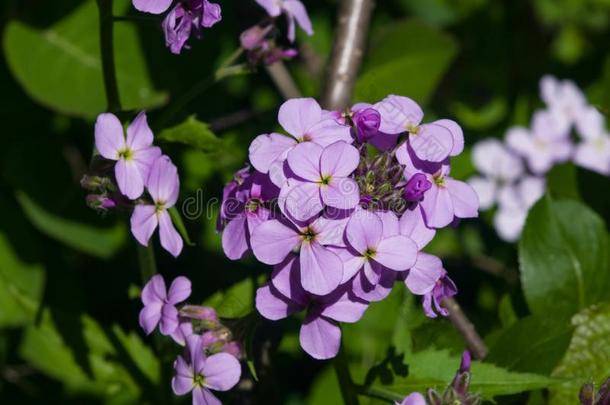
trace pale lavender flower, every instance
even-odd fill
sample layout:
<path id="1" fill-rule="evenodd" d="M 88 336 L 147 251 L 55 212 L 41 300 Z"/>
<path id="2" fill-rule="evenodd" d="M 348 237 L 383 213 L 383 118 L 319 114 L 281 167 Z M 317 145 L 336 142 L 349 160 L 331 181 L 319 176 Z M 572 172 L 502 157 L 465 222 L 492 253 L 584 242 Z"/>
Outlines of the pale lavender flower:
<path id="1" fill-rule="evenodd" d="M 396 154 L 398 161 L 405 166 L 404 177 L 408 180 L 418 173 L 423 173 L 432 186 L 424 195 L 423 199 L 419 205 L 422 209 L 427 226 L 433 228 L 442 228 L 452 223 L 455 218 L 473 218 L 478 216 L 479 203 L 477 194 L 471 186 L 466 183 L 454 179 L 449 176 L 449 163 L 431 163 L 419 160 L 410 146 L 403 147 L 401 146 Z"/>
<path id="2" fill-rule="evenodd" d="M 171 5 L 173 0 L 132 0 L 133 5 L 138 11 L 154 14 L 160 14 L 166 11 Z"/>
<path id="3" fill-rule="evenodd" d="M 135 206 L 131 219 L 131 232 L 140 244 L 147 246 L 154 231 L 158 225 L 160 232 L 160 239 L 162 247 L 176 257 L 181 253 L 183 246 L 183 241 L 173 225 L 168 209 L 174 206 L 177 201 L 179 189 L 179 181 L 177 169 L 168 157 L 163 155 L 154 162 L 149 175 L 146 186 L 149 193 L 153 200 L 152 204 L 139 204 Z"/>
<path id="4" fill-rule="evenodd" d="M 391 135 L 397 135 L 405 132 L 409 133 L 409 143 L 418 158 L 425 161 L 440 162 L 450 156 L 456 156 L 462 152 L 464 144 L 463 133 L 458 124 L 453 121 L 445 119 L 439 120 L 426 124 L 421 124 L 424 115 L 420 106 L 410 98 L 399 96 L 391 95 L 375 105 L 375 109 L 381 113 L 381 119 L 380 132 Z"/>
<path id="5" fill-rule="evenodd" d="M 286 180 L 283 166 L 288 154 L 298 143 L 311 142 L 324 147 L 338 141 L 352 142 L 350 127 L 341 124 L 325 113 L 314 98 L 301 98 L 286 101 L 281 106 L 278 115 L 278 120 L 283 129 L 291 136 L 286 136 L 275 133 L 260 135 L 253 140 L 249 148 L 249 159 L 255 169 L 264 174 L 269 173 L 273 183 L 281 187 Z"/>
<path id="6" fill-rule="evenodd" d="M 252 233 L 251 244 L 253 252 L 257 259 L 266 264 L 275 265 L 282 263 L 288 258 L 293 256 L 293 251 L 298 251 L 301 270 L 301 284 L 305 290 L 318 295 L 325 295 L 336 289 L 343 280 L 343 263 L 336 253 L 330 250 L 327 246 L 341 246 L 343 242 L 343 232 L 345 228 L 345 221 L 320 217 L 312 221 L 301 225 L 273 219 L 260 224 Z"/>
<path id="7" fill-rule="evenodd" d="M 569 159 L 572 153 L 572 146 L 569 136 L 569 132 L 560 126 L 555 116 L 548 111 L 537 111 L 534 115 L 532 121 L 531 129 L 527 129 L 522 127 L 514 127 L 509 130 L 506 135 L 506 141 L 509 147 L 521 156 L 526 160 L 531 171 L 535 174 L 543 174 L 550 170 L 554 164 L 563 162 Z"/>
<path id="8" fill-rule="evenodd" d="M 422 303 L 426 316 L 432 318 L 436 318 L 439 314 L 443 316 L 447 316 L 449 311 L 441 305 L 443 299 L 451 297 L 457 294 L 457 289 L 455 285 L 444 270 L 443 275 L 438 280 L 432 289 L 424 295 L 423 303 Z"/>
<path id="9" fill-rule="evenodd" d="M 159 324 L 161 334 L 168 336 L 174 334 L 178 328 L 179 324 L 179 316 L 178 311 L 175 306 L 189 297 L 191 293 L 191 283 L 188 278 L 181 276 L 174 279 L 168 291 L 165 282 L 162 276 L 157 274 L 150 279 L 144 287 L 141 294 L 142 302 L 144 306 L 139 315 L 139 322 L 146 334 L 150 334 Z"/>
<path id="10" fill-rule="evenodd" d="M 485 210 L 490 208 L 498 201 L 498 196 L 503 186 L 511 184 L 522 176 L 524 171 L 522 160 L 511 152 L 503 143 L 495 139 L 486 139 L 474 145 L 472 153 L 472 160 L 475 167 L 482 175 L 471 178 L 468 182 L 476 191 L 480 202 L 480 208 Z"/>
<path id="11" fill-rule="evenodd" d="M 417 392 L 415 392 L 405 397 L 403 401 L 399 403 L 395 401 L 395 405 L 426 405 L 426 403 L 425 399 L 423 395 Z"/>
<path id="12" fill-rule="evenodd" d="M 288 39 L 292 42 L 294 42 L 296 36 L 295 27 L 296 27 L 295 22 L 309 35 L 313 35 L 313 27 L 304 4 L 299 0 L 255 0 L 259 5 L 264 8 L 270 17 L 277 17 L 283 14 L 286 16 L 288 23 Z"/>
<path id="13" fill-rule="evenodd" d="M 120 121 L 114 114 L 108 113 L 100 114 L 97 118 L 95 126 L 95 143 L 100 155 L 107 159 L 117 161 L 115 168 L 115 176 L 120 192 L 131 199 L 136 199 L 143 193 L 146 180 L 149 174 L 151 165 L 162 154 L 159 148 L 152 146 L 153 140 L 153 134 L 147 122 L 146 114 L 142 111 L 127 128 L 127 137 L 125 137 L 123 128 Z"/>
<path id="14" fill-rule="evenodd" d="M 280 202 L 280 208 L 286 214 L 299 221 L 305 221 L 316 215 L 326 206 L 344 210 L 354 209 L 360 200 L 359 188 L 355 180 L 349 177 L 358 166 L 360 158 L 358 150 L 353 146 L 340 140 L 324 148 L 314 143 L 302 143 L 294 147 L 287 156 L 288 165 L 294 175 L 295 180 L 283 185 L 281 193 L 284 197 Z"/>
<path id="15" fill-rule="evenodd" d="M 337 322 L 345 322 L 350 323 L 357 322 L 362 316 L 367 308 L 368 304 L 354 296 L 347 288 L 343 287 L 335 290 L 332 294 L 320 297 L 306 293 L 299 285 L 299 266 L 290 266 L 284 274 L 276 277 L 273 285 L 269 284 L 258 289 L 256 296 L 256 307 L 260 314 L 269 320 L 277 320 L 285 318 L 291 314 L 307 309 L 300 331 L 300 345 L 308 354 L 317 359 L 328 359 L 337 356 L 341 341 L 341 330 Z M 275 287 L 279 283 L 281 290 Z"/>
<path id="16" fill-rule="evenodd" d="M 201 35 L 201 29 L 211 27 L 217 23 L 222 19 L 220 6 L 207 0 L 188 0 L 179 2 L 165 18 L 162 23 L 162 26 L 165 36 L 166 45 L 173 54 L 180 54 L 183 47 L 187 48 L 186 43 L 192 34 L 198 37 Z"/>
<path id="17" fill-rule="evenodd" d="M 593 107 L 588 107 L 578 118 L 577 125 L 577 129 L 582 141 L 576 146 L 573 159 L 575 164 L 604 175 L 610 175 L 610 136 L 607 132 L 602 114 Z"/>
<path id="18" fill-rule="evenodd" d="M 238 360 L 229 353 L 219 353 L 209 356 L 205 355 L 201 335 L 192 335 L 187 338 L 185 353 L 177 358 L 174 364 L 175 375 L 172 380 L 172 390 L 178 396 L 192 393 L 192 405 L 221 405 L 221 402 L 211 391 L 228 391 L 238 383 L 241 375 L 241 367 Z"/>
<path id="19" fill-rule="evenodd" d="M 559 80 L 552 76 L 548 75 L 542 78 L 540 82 L 540 90 L 542 99 L 547 104 L 548 112 L 552 117 L 553 125 L 559 132 L 568 132 L 573 125 L 577 122 L 583 110 L 587 108 L 587 102 L 584 94 L 572 80 Z"/>

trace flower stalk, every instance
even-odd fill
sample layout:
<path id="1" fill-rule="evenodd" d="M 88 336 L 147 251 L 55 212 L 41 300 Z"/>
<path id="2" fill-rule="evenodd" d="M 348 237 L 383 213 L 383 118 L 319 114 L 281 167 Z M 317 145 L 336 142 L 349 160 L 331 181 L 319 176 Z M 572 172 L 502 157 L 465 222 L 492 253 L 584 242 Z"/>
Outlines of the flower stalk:
<path id="1" fill-rule="evenodd" d="M 122 110 L 119 94 L 114 55 L 113 17 L 112 13 L 113 7 L 113 0 L 97 0 L 99 15 L 99 23 L 100 45 L 102 66 L 103 78 L 107 101 L 107 111 L 116 113 Z"/>

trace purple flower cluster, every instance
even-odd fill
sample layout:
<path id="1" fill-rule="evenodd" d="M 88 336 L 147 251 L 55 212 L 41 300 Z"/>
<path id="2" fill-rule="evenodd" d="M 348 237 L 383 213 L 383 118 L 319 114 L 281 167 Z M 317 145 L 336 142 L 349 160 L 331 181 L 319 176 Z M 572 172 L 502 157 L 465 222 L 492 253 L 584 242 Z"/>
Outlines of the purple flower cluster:
<path id="1" fill-rule="evenodd" d="M 131 232 L 141 245 L 147 245 L 154 231 L 158 227 L 162 247 L 176 257 L 182 252 L 183 240 L 174 227 L 168 210 L 175 205 L 179 191 L 179 180 L 177 169 L 168 156 L 162 154 L 161 150 L 153 144 L 154 136 L 147 122 L 146 114 L 142 111 L 127 128 L 125 136 L 122 124 L 116 116 L 110 113 L 103 113 L 98 116 L 95 126 L 95 143 L 97 150 L 102 157 L 113 164 L 113 176 L 86 176 L 83 180 L 83 186 L 90 189 L 101 190 L 98 194 L 93 194 L 87 197 L 88 204 L 94 208 L 106 210 L 116 207 L 118 202 L 133 208 L 131 220 Z M 119 190 L 113 198 L 109 196 L 115 188 Z M 146 190 L 148 195 L 144 196 Z"/>
<path id="2" fill-rule="evenodd" d="M 346 112 L 324 111 L 314 99 L 291 99 L 281 106 L 277 120 L 287 134 L 273 133 L 256 136 L 249 149 L 250 165 L 236 173 L 234 180 L 225 187 L 218 228 L 222 233 L 222 246 L 228 258 L 236 260 L 251 252 L 260 262 L 274 266 L 270 282 L 257 291 L 256 308 L 266 319 L 277 320 L 299 311 L 306 312 L 300 332 L 300 344 L 306 352 L 319 360 L 334 357 L 339 349 L 341 333 L 339 322 L 355 322 L 360 319 L 370 303 L 384 299 L 397 281 L 403 282 L 412 293 L 422 296 L 424 309 L 428 316 L 447 315 L 440 302 L 457 291 L 438 258 L 422 251 L 438 229 L 478 215 L 478 199 L 474 190 L 467 184 L 450 177 L 450 157 L 458 155 L 463 149 L 463 134 L 457 123 L 446 119 L 422 124 L 423 111 L 412 99 L 398 96 L 390 96 L 374 105 L 359 104 Z"/>
<path id="3" fill-rule="evenodd" d="M 166 45 L 173 54 L 180 54 L 183 48 L 190 48 L 186 43 L 191 36 L 200 37 L 202 32 L 203 28 L 210 28 L 222 19 L 220 5 L 212 3 L 207 0 L 180 0 L 165 17 L 162 24 Z M 132 0 L 134 7 L 140 11 L 153 14 L 161 14 L 166 12 L 172 4 L 173 0 Z"/>
<path id="4" fill-rule="evenodd" d="M 151 278 L 142 291 L 141 298 L 144 306 L 139 315 L 140 325 L 148 335 L 158 327 L 161 334 L 170 337 L 185 348 L 184 354 L 178 357 L 174 363 L 175 376 L 172 380 L 172 389 L 177 396 L 192 393 L 192 405 L 215 405 L 221 403 L 211 391 L 228 391 L 238 383 L 241 375 L 241 366 L 238 359 L 241 352 L 239 345 L 231 339 L 231 332 L 221 324 L 215 311 L 208 307 L 184 305 L 179 309 L 175 306 L 185 300 L 191 295 L 191 282 L 185 277 L 177 277 L 167 290 L 163 276 L 156 275 Z"/>
<path id="5" fill-rule="evenodd" d="M 610 175 L 610 139 L 603 115 L 592 106 L 588 104 L 582 91 L 571 81 L 560 81 L 550 76 L 544 76 L 540 84 L 542 97 L 547 108 L 535 111 L 530 128 L 516 127 L 510 128 L 506 134 L 504 143 L 495 139 L 483 140 L 473 147 L 473 163 L 481 174 L 470 179 L 469 183 L 476 191 L 479 197 L 482 209 L 489 209 L 497 204 L 498 208 L 494 217 L 494 225 L 501 239 L 512 242 L 519 238 L 529 209 L 544 193 L 545 189 L 544 175 L 556 164 L 572 160 L 577 165 L 604 175 Z M 575 145 L 572 138 L 580 138 L 580 142 Z"/>

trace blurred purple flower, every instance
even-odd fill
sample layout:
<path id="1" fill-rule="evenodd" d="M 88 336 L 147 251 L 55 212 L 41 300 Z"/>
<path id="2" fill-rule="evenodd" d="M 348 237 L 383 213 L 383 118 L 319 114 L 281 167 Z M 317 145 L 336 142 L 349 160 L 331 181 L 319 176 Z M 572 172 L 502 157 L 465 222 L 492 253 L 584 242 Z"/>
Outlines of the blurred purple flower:
<path id="1" fill-rule="evenodd" d="M 133 5 L 138 11 L 154 14 L 160 14 L 166 11 L 171 5 L 173 0 L 132 0 Z"/>
<path id="2" fill-rule="evenodd" d="M 173 334 L 177 329 L 179 325 L 178 311 L 175 305 L 187 299 L 191 293 L 191 281 L 184 276 L 176 277 L 167 291 L 165 281 L 161 275 L 154 275 L 147 283 L 144 287 L 141 294 L 141 299 L 144 306 L 139 315 L 139 322 L 146 334 L 150 334 L 159 324 L 161 334 L 168 336 Z"/>
<path id="3" fill-rule="evenodd" d="M 443 269 L 443 275 L 438 280 L 431 291 L 430 291 L 424 295 L 423 306 L 425 314 L 431 318 L 436 318 L 439 314 L 443 316 L 448 316 L 448 311 L 442 305 L 443 299 L 451 297 L 457 294 L 457 288 L 453 282 Z"/>
<path id="4" fill-rule="evenodd" d="M 406 397 L 401 403 L 395 402 L 395 405 L 426 405 L 426 403 L 425 399 L 423 395 L 417 392 L 413 393 L 412 393 Z"/>
<path id="5" fill-rule="evenodd" d="M 259 5 L 265 9 L 270 17 L 277 17 L 284 13 L 288 22 L 288 39 L 292 42 L 294 42 L 296 36 L 295 27 L 295 21 L 309 36 L 313 35 L 313 27 L 305 7 L 301 1 L 297 0 L 255 0 Z"/>
<path id="6" fill-rule="evenodd" d="M 217 23 L 222 19 L 220 6 L 207 0 L 190 0 L 180 2 L 171 10 L 162 22 L 162 26 L 165 36 L 166 45 L 173 54 L 180 54 L 183 47 L 188 49 L 186 43 L 192 33 L 198 38 L 201 34 L 201 29 L 211 27 Z"/>

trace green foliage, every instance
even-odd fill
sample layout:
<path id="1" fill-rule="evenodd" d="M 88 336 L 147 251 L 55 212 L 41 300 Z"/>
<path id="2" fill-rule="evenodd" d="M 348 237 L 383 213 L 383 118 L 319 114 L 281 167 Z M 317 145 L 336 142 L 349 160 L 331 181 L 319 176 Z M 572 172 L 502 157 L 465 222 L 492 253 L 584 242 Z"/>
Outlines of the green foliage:
<path id="1" fill-rule="evenodd" d="M 245 316 L 253 311 L 254 294 L 257 287 L 255 281 L 250 277 L 239 282 L 224 290 L 219 291 L 207 299 L 204 304 L 215 308 L 218 314 L 222 318 L 240 318 Z"/>
<path id="2" fill-rule="evenodd" d="M 547 189 L 548 191 L 554 199 L 567 199 L 580 200 L 580 195 L 577 177 L 576 167 L 570 163 L 564 163 L 553 167 L 546 177 L 547 183 Z"/>
<path id="3" fill-rule="evenodd" d="M 58 217 L 46 211 L 27 196 L 26 194 L 18 193 L 17 197 L 27 217 L 38 230 L 64 244 L 79 251 L 104 259 L 112 257 L 118 250 L 122 248 L 126 240 L 126 228 L 124 224 L 118 223 L 113 228 L 101 229 L 97 228 L 81 223 Z"/>
<path id="4" fill-rule="evenodd" d="M 30 96 L 43 105 L 62 113 L 90 118 L 105 110 L 106 102 L 103 84 L 99 40 L 98 15 L 95 1 L 87 0 L 71 14 L 47 29 L 40 30 L 17 21 L 10 22 L 4 34 L 4 48 L 7 61 L 13 73 Z M 117 78 L 123 106 L 126 110 L 152 108 L 165 102 L 165 95 L 154 90 L 149 77 L 134 27 L 126 24 L 117 24 L 115 28 L 115 44 L 120 44 L 115 51 Z M 123 14 L 131 2 L 127 0 L 116 1 L 118 14 Z"/>
<path id="5" fill-rule="evenodd" d="M 530 309 L 534 314 L 561 316 L 569 316 L 588 306 L 610 298 L 610 280 L 607 276 L 609 268 L 608 238 L 604 224 L 597 214 L 584 205 L 573 201 L 554 201 L 545 196 L 530 211 L 519 247 L 519 253 L 523 290 Z"/>
<path id="6" fill-rule="evenodd" d="M 370 43 L 365 65 L 362 73 L 356 84 L 355 95 L 356 101 L 365 101 L 374 102 L 390 94 L 405 95 L 423 104 L 427 103 L 457 52 L 457 45 L 452 37 L 420 22 L 409 20 L 386 25 L 373 33 Z"/>
<path id="7" fill-rule="evenodd" d="M 38 370 L 47 375 L 64 383 L 69 391 L 76 393 L 87 393 L 103 397 L 108 404 L 122 404 L 135 403 L 138 398 L 154 396 L 153 387 L 159 383 L 160 369 L 158 360 L 134 333 L 126 334 L 120 327 L 104 328 L 89 316 L 72 316 L 49 311 L 45 311 L 39 325 L 31 325 L 26 329 L 19 351 L 20 355 Z"/>
<path id="8" fill-rule="evenodd" d="M 211 131 L 208 125 L 197 120 L 195 116 L 189 116 L 186 121 L 174 127 L 165 129 L 158 134 L 157 139 L 161 141 L 168 142 L 178 143 L 195 148 L 208 153 L 218 152 L 223 144 L 221 139 L 217 138 L 215 134 Z"/>
<path id="9" fill-rule="evenodd" d="M 599 386 L 610 374 L 610 304 L 605 304 L 592 306 L 580 312 L 572 318 L 572 324 L 575 329 L 570 345 L 562 361 L 553 372 L 553 376 L 564 379 L 564 383 L 556 386 L 551 390 L 550 403 L 560 405 L 573 404 L 583 383 L 593 382 Z"/>

